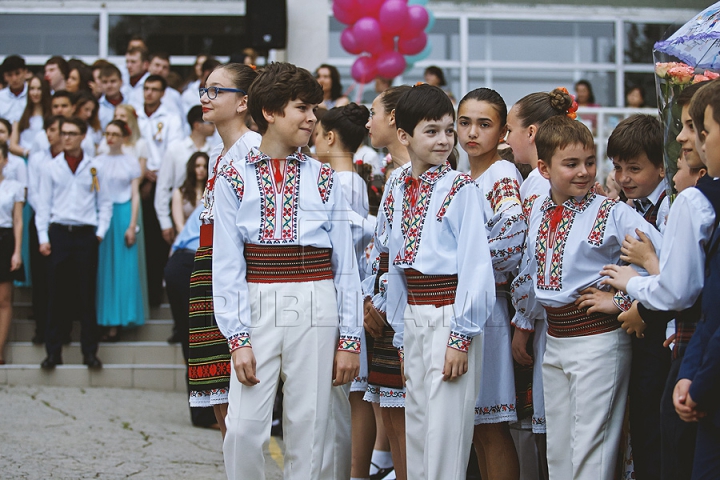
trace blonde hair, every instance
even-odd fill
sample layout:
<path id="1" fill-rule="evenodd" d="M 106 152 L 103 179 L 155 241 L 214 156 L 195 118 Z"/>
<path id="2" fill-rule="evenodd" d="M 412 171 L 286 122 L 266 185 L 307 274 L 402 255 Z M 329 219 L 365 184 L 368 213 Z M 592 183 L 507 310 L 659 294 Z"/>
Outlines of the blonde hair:
<path id="1" fill-rule="evenodd" d="M 116 106 L 116 110 L 121 108 L 126 111 L 127 120 L 127 124 L 131 131 L 131 135 L 126 139 L 126 145 L 134 146 L 141 136 L 137 119 L 137 115 L 136 111 L 134 107 L 128 104 L 120 104 Z"/>

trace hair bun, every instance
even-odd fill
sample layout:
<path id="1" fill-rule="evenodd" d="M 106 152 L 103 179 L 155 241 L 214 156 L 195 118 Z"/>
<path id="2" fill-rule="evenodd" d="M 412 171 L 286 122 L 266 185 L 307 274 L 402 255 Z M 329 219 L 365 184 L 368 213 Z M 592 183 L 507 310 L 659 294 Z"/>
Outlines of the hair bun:
<path id="1" fill-rule="evenodd" d="M 342 113 L 350 121 L 354 124 L 360 126 L 364 128 L 368 121 L 369 117 L 369 110 L 363 105 L 359 105 L 355 103 L 351 102 L 343 107 Z"/>
<path id="2" fill-rule="evenodd" d="M 550 103 L 552 108 L 559 112 L 565 113 L 569 112 L 573 105 L 574 100 L 572 96 L 568 93 L 567 89 L 563 87 L 558 87 L 548 94 L 550 98 Z"/>

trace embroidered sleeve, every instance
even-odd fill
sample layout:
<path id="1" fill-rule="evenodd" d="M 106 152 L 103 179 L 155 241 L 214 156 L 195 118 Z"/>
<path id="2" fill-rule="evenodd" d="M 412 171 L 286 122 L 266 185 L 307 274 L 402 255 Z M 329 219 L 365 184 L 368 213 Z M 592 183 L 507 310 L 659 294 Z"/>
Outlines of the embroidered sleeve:
<path id="1" fill-rule="evenodd" d="M 333 171 L 329 164 L 321 164 L 321 166 L 318 178 L 318 189 L 322 202 L 325 203 L 328 201 L 333 184 Z"/>
<path id="2" fill-rule="evenodd" d="M 451 331 L 450 335 L 448 340 L 447 347 L 463 352 L 468 352 L 468 350 L 472 340 L 472 338 L 468 336 L 458 332 Z"/>
<path id="3" fill-rule="evenodd" d="M 617 291 L 613 297 L 613 303 L 623 312 L 628 311 L 632 305 L 632 299 L 628 295 L 621 291 Z"/>
<path id="4" fill-rule="evenodd" d="M 361 341 L 360 337 L 351 336 L 347 335 L 341 335 L 338 344 L 337 350 L 340 351 L 349 352 L 359 354 L 361 350 L 360 345 Z"/>
<path id="5" fill-rule="evenodd" d="M 240 348 L 245 348 L 252 347 L 250 339 L 249 333 L 245 332 L 240 332 L 242 333 L 235 334 L 228 338 L 227 340 L 230 352 L 232 352 Z"/>
<path id="6" fill-rule="evenodd" d="M 486 198 L 490 204 L 493 211 L 497 213 L 498 209 L 501 208 L 504 203 L 509 202 L 520 204 L 519 182 L 514 178 L 504 177 L 495 182 L 490 192 L 486 193 Z"/>
<path id="7" fill-rule="evenodd" d="M 222 178 L 224 178 L 232 188 L 238 200 L 242 201 L 244 194 L 244 181 L 239 173 L 232 164 L 224 164 L 219 170 L 217 175 Z"/>
<path id="8" fill-rule="evenodd" d="M 392 188 L 390 188 L 383 204 L 383 208 L 389 225 L 392 225 L 393 221 L 394 203 L 394 197 L 393 193 Z"/>
<path id="9" fill-rule="evenodd" d="M 610 212 L 615 205 L 617 205 L 617 201 L 612 199 L 605 199 L 602 203 L 599 209 L 592 229 L 587 240 L 589 244 L 596 246 L 601 246 L 603 242 L 608 219 Z"/>
<path id="10" fill-rule="evenodd" d="M 486 222 L 486 227 L 493 267 L 496 272 L 511 272 L 515 270 L 522 256 L 524 242 L 527 229 L 527 222 L 520 199 L 518 181 L 511 178 L 505 177 L 496 181 L 491 191 L 486 194 L 486 199 L 492 208 L 494 215 Z"/>
<path id="11" fill-rule="evenodd" d="M 452 200 L 460 189 L 466 185 L 471 184 L 475 184 L 472 178 L 465 174 L 458 174 L 454 180 L 450 190 L 446 196 L 442 204 L 440 209 L 436 215 L 436 221 L 441 222 L 446 213 L 448 208 L 451 204 Z"/>

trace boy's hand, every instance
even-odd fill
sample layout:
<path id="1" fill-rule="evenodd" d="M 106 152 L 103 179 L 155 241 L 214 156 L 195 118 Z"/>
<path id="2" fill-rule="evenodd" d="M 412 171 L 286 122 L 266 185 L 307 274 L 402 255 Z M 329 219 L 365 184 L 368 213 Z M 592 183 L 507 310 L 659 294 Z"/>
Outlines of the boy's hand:
<path id="1" fill-rule="evenodd" d="M 647 326 L 641 317 L 638 310 L 638 301 L 633 301 L 630 309 L 625 312 L 620 313 L 618 317 L 618 321 L 621 322 L 621 328 L 625 330 L 629 335 L 635 333 L 637 338 L 644 338 L 643 332 Z"/>
<path id="2" fill-rule="evenodd" d="M 513 357 L 518 364 L 523 365 L 533 365 L 533 357 L 528 353 L 526 348 L 529 337 L 532 332 L 515 328 L 512 340 L 512 351 Z"/>
<path id="3" fill-rule="evenodd" d="M 590 314 L 596 313 L 617 314 L 620 310 L 613 301 L 614 292 L 605 292 L 593 287 L 590 287 L 580 292 L 580 296 L 575 302 L 579 309 L 583 309 L 587 308 L 587 313 Z"/>
<path id="4" fill-rule="evenodd" d="M 632 278 L 639 275 L 631 266 L 620 266 L 613 264 L 604 266 L 599 275 L 609 277 L 602 280 L 601 284 L 609 285 L 617 290 L 627 292 L 627 282 Z"/>
<path id="5" fill-rule="evenodd" d="M 640 239 L 637 239 L 630 235 L 626 235 L 621 248 L 622 255 L 620 259 L 627 262 L 641 267 L 648 271 L 649 274 L 654 275 L 659 274 L 659 261 L 654 246 L 648 237 L 640 230 L 636 228 L 636 233 Z"/>
<path id="6" fill-rule="evenodd" d="M 251 387 L 261 382 L 256 377 L 256 360 L 253 352 L 252 347 L 243 347 L 233 351 L 231 355 L 233 367 L 237 376 L 239 382 L 244 385 Z"/>
<path id="7" fill-rule="evenodd" d="M 343 385 L 351 381 L 359 374 L 360 364 L 359 354 L 345 351 L 337 351 L 335 355 L 333 369 L 333 386 L 338 386 Z"/>
<path id="8" fill-rule="evenodd" d="M 663 347 L 667 348 L 671 346 L 675 341 L 676 337 L 676 335 L 677 334 L 673 333 L 663 342 Z"/>
<path id="9" fill-rule="evenodd" d="M 443 370 L 443 381 L 450 381 L 455 379 L 468 372 L 468 356 L 467 352 L 463 352 L 447 346 Z"/>
<path id="10" fill-rule="evenodd" d="M 688 379 L 680 379 L 676 384 L 673 394 L 673 403 L 677 413 L 684 422 L 696 422 L 707 414 L 696 410 L 697 405 L 690 396 L 689 391 L 692 381 Z"/>
<path id="11" fill-rule="evenodd" d="M 385 325 L 385 315 L 377 310 L 369 298 L 365 300 L 364 311 L 364 329 L 374 338 L 381 338 Z"/>

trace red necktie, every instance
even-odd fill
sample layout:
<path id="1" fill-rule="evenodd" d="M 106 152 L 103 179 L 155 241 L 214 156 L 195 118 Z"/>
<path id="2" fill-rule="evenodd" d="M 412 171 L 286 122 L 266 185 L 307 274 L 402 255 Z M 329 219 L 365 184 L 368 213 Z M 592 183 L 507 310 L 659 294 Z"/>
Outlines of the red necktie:
<path id="1" fill-rule="evenodd" d="M 273 174 L 276 190 L 279 190 L 282 183 L 284 177 L 283 172 L 280 167 L 280 159 L 273 158 L 271 161 L 272 166 Z"/>
<path id="2" fill-rule="evenodd" d="M 562 219 L 564 211 L 564 207 L 561 205 L 555 207 L 554 211 L 551 213 L 550 222 L 550 231 L 555 233 L 557 226 Z"/>
<path id="3" fill-rule="evenodd" d="M 407 195 L 409 196 L 410 203 L 412 207 L 415 207 L 418 199 L 419 185 L 419 180 L 413 177 L 408 177 L 405 182 Z"/>

